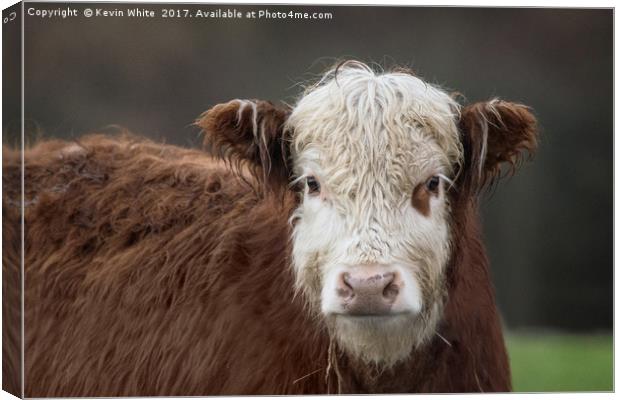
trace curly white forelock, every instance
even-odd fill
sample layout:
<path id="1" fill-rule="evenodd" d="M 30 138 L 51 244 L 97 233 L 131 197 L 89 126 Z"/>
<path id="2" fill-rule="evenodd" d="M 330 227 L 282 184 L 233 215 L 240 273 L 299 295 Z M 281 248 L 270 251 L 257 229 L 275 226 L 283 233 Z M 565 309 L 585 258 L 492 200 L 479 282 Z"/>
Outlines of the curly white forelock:
<path id="1" fill-rule="evenodd" d="M 460 164 L 463 152 L 456 123 L 460 110 L 460 105 L 446 92 L 408 73 L 401 72 L 387 73 L 377 73 L 365 64 L 358 62 L 348 62 L 343 65 L 326 72 L 317 84 L 308 87 L 294 109 L 285 126 L 294 132 L 292 145 L 294 153 L 299 154 L 313 144 L 320 143 L 332 146 L 334 152 L 358 144 L 367 149 L 376 149 L 382 140 L 388 143 L 394 143 L 394 135 L 405 134 L 413 137 L 396 138 L 398 143 L 408 139 L 414 141 L 424 139 L 416 136 L 413 127 L 423 127 L 425 132 L 442 150 L 446 157 L 445 162 L 448 167 Z M 359 143 L 360 131 L 366 133 L 362 138 L 368 142 Z M 387 135 L 370 134 L 384 129 Z"/>

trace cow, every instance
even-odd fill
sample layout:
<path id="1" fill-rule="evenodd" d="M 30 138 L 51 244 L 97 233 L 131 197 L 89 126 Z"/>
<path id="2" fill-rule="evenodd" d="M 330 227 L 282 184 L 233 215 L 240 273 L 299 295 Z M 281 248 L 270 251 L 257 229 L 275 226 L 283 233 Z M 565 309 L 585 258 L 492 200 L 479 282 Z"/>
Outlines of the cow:
<path id="1" fill-rule="evenodd" d="M 19 219 L 24 218 L 24 388 L 27 397 L 369 393 L 502 392 L 511 390 L 510 370 L 477 212 L 480 197 L 502 177 L 510 173 L 537 148 L 537 122 L 529 107 L 497 99 L 463 106 L 451 94 L 405 70 L 376 71 L 360 61 L 348 61 L 328 70 L 317 83 L 307 86 L 294 106 L 259 100 L 234 100 L 214 106 L 197 119 L 207 151 L 160 144 L 137 136 L 92 134 L 73 141 L 42 140 L 24 150 L 24 198 L 20 193 L 21 155 L 17 150 L 4 149 L 3 235 L 5 276 L 19 276 Z M 17 308 L 3 303 L 5 312 L 14 316 Z M 15 294 L 15 284 L 3 288 Z"/>

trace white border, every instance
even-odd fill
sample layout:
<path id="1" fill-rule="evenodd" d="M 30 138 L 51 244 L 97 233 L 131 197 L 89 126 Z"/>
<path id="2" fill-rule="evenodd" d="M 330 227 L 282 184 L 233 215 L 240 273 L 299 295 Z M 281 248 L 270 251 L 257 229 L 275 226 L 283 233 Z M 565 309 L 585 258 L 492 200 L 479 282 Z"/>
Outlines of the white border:
<path id="1" fill-rule="evenodd" d="M 338 1 L 332 0 L 299 1 L 291 0 L 270 0 L 266 1 L 244 0 L 191 2 L 158 0 L 144 1 L 137 0 L 133 1 L 118 1 L 118 3 L 186 3 L 209 4 L 280 4 L 303 5 L 369 5 L 428 6 L 468 7 L 550 7 L 573 8 L 615 8 L 615 1 L 590 0 L 592 1 L 558 0 L 553 1 L 545 0 L 500 1 L 496 0 L 479 0 L 475 2 L 459 0 L 443 1 L 421 1 L 417 2 L 401 0 L 391 0 L 380 3 L 376 0 L 342 0 Z M 416 396 L 416 398 L 445 399 L 452 399 L 456 397 L 462 399 L 481 399 L 498 398 L 523 399 L 544 398 L 553 399 L 557 398 L 574 400 L 589 399 L 604 399 L 615 398 L 615 394 L 603 393 L 552 393 L 548 394 L 497 394 L 447 395 L 432 395 Z M 614 78 L 614 131 L 619 108 L 616 96 L 618 87 Z M 414 396 L 404 395 L 376 396 L 387 399 L 412 399 Z M 618 217 L 615 212 L 619 201 L 614 190 L 614 229 L 618 222 Z M 614 188 L 618 187 L 618 166 L 614 158 Z M 0 0 L 0 5 L 3 10 L 17 2 L 9 0 Z M 618 65 L 617 53 L 615 51 L 615 44 L 618 38 L 618 34 L 614 28 L 614 66 Z M 614 332 L 615 330 L 615 322 L 619 314 L 614 290 Z M 614 270 L 615 272 L 615 250 L 620 244 L 618 237 L 614 234 Z M 5 392 L 0 392 L 0 400 L 9 399 L 14 399 L 14 397 Z M 614 385 L 618 383 L 620 375 L 617 368 L 614 368 Z M 614 155 L 618 153 L 619 142 L 614 139 Z M 326 396 L 304 396 L 308 399 L 322 399 Z M 370 396 L 347 396 L 347 398 L 362 399 Z M 83 0 L 79 3 L 97 3 L 97 0 Z M 614 272 L 614 287 L 615 289 L 618 277 Z M 260 398 L 275 399 L 280 398 L 273 396 L 264 396 Z M 23 32 L 22 34 L 22 67 L 23 65 Z M 614 361 L 618 351 L 614 345 Z M 22 104 L 22 120 L 24 111 L 24 104 Z M 171 399 L 180 399 L 183 397 L 171 397 Z M 63 1 L 54 1 L 60 3 L 67 3 Z M 22 131 L 22 145 L 24 144 Z M 0 42 L 2 37 L 0 32 Z"/>

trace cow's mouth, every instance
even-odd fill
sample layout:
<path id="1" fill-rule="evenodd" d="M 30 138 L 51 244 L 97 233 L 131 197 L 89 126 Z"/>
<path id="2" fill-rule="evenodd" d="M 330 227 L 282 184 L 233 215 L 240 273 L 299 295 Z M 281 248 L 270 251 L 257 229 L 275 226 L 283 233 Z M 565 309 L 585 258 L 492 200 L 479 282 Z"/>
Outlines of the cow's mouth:
<path id="1" fill-rule="evenodd" d="M 388 320 L 394 318 L 405 316 L 413 316 L 413 313 L 404 311 L 399 312 L 375 313 L 335 313 L 331 314 L 338 318 L 346 318 L 352 320 L 377 320 Z"/>
<path id="2" fill-rule="evenodd" d="M 333 314 L 330 319 L 331 319 L 334 326 L 342 327 L 346 326 L 349 329 L 356 330 L 376 329 L 385 330 L 400 329 L 401 327 L 415 322 L 417 318 L 415 314 L 407 312 L 400 312 L 396 313 L 374 314 L 349 314 L 345 313 Z"/>
<path id="3" fill-rule="evenodd" d="M 357 330 L 360 329 L 382 329 L 397 328 L 403 325 L 414 323 L 418 318 L 418 313 L 404 312 L 376 313 L 366 313 L 362 314 L 358 313 L 335 313 L 327 315 L 327 319 L 335 326 L 347 326 L 351 329 Z"/>

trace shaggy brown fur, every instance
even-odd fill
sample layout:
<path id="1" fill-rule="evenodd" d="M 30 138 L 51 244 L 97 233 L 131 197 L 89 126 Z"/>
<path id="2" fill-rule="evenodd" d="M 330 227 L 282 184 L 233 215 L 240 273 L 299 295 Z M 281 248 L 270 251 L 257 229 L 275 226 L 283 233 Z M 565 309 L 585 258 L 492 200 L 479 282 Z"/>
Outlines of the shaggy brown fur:
<path id="1" fill-rule="evenodd" d="M 478 174 L 474 152 L 468 152 L 456 189 L 451 192 L 454 251 L 448 271 L 448 300 L 443 321 L 435 340 L 389 371 L 378 371 L 346 356 L 330 343 L 325 327 L 305 312 L 302 299 L 294 296 L 292 269 L 289 265 L 291 228 L 287 221 L 298 199 L 286 186 L 288 170 L 281 124 L 285 111 L 264 105 L 261 118 L 266 121 L 255 137 L 248 136 L 252 124 L 228 125 L 231 110 L 221 105 L 204 115 L 199 124 L 207 129 L 208 142 L 240 170 L 234 172 L 202 151 L 182 149 L 126 136 L 88 136 L 76 143 L 44 141 L 25 152 L 25 396 L 90 396 L 262 394 L 503 391 L 510 390 L 509 369 L 478 223 L 476 195 L 460 188 L 473 182 L 472 174 Z M 5 191 L 3 233 L 14 241 L 13 229 L 19 225 L 19 200 L 15 191 Z M 19 188 L 19 159 L 9 152 L 4 168 L 5 185 Z M 4 271 L 18 271 L 19 247 L 5 246 Z M 492 152 L 500 162 L 514 149 L 512 140 L 501 150 L 499 138 Z M 275 190 L 262 194 L 250 188 L 266 177 Z M 464 138 L 474 144 L 475 133 L 464 119 Z M 494 171 L 497 165 L 487 159 L 484 171 Z M 521 131 L 534 135 L 533 126 Z"/>
<path id="2" fill-rule="evenodd" d="M 326 340 L 321 330 L 301 312 L 301 304 L 291 300 L 293 283 L 287 264 L 288 224 L 277 210 L 282 203 L 260 198 L 203 152 L 180 149 L 140 140 L 94 136 L 82 139 L 79 146 L 57 142 L 43 142 L 26 153 L 26 332 L 25 383 L 27 396 L 90 396 L 252 394 L 310 392 L 323 385 L 321 373 L 294 382 L 314 370 L 326 367 Z M 256 372 L 277 365 L 280 369 L 271 374 Z M 19 226 L 17 220 L 6 220 L 4 226 Z"/>
<path id="3" fill-rule="evenodd" d="M 3 152 L 3 190 L 5 198 L 11 201 L 3 201 L 3 237 L 2 244 L 3 248 L 2 299 L 2 389 L 18 397 L 22 396 L 21 375 L 22 371 L 21 364 L 22 345 L 21 338 L 21 262 L 20 258 L 21 250 L 21 210 L 21 159 L 20 152 Z"/>

